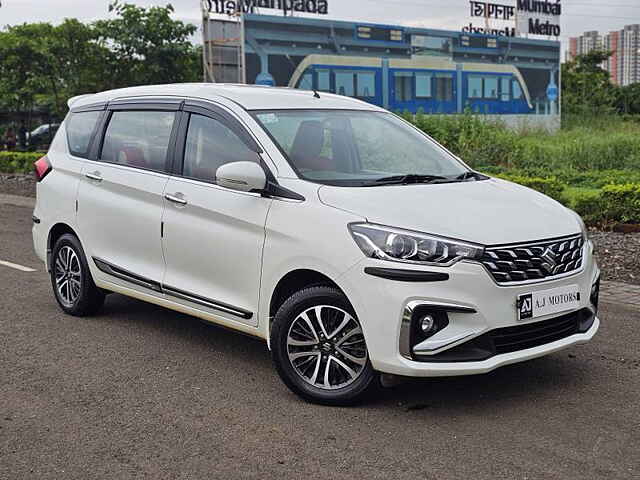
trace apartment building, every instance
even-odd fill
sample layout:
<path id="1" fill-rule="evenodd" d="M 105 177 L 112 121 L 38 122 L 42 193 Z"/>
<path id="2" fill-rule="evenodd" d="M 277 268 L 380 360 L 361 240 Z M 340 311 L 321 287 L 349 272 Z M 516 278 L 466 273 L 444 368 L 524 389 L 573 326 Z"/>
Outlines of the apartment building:
<path id="1" fill-rule="evenodd" d="M 625 26 L 623 30 L 619 32 L 620 38 L 620 42 L 618 50 L 618 63 L 617 70 L 620 82 L 619 84 L 624 86 L 634 83 L 640 82 L 640 24 Z"/>
<path id="2" fill-rule="evenodd" d="M 640 24 L 626 25 L 622 30 L 610 32 L 601 36 L 598 31 L 585 32 L 582 36 L 569 38 L 569 50 L 567 54 L 567 60 L 572 59 L 576 56 L 588 53 L 594 50 L 605 50 L 613 52 L 612 56 L 601 66 L 610 73 L 612 83 L 623 86 L 640 82 Z"/>

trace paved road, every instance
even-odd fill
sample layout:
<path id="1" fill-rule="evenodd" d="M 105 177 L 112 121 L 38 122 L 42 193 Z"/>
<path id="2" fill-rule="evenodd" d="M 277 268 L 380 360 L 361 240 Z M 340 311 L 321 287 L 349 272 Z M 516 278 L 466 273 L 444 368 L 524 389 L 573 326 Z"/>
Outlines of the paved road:
<path id="1" fill-rule="evenodd" d="M 381 393 L 366 405 L 353 408 L 325 408 L 302 403 L 281 384 L 271 366 L 267 348 L 258 341 L 201 323 L 190 317 L 115 295 L 109 296 L 104 312 L 93 318 L 80 319 L 64 316 L 55 305 L 45 272 L 31 251 L 30 208 L 0 204 L 0 259 L 39 269 L 31 274 L 0 266 L 0 479 L 232 478 L 423 479 L 525 479 L 640 478 L 640 311 L 605 303 L 602 309 L 603 327 L 595 342 L 527 363 L 506 367 L 486 376 L 414 381 Z"/>

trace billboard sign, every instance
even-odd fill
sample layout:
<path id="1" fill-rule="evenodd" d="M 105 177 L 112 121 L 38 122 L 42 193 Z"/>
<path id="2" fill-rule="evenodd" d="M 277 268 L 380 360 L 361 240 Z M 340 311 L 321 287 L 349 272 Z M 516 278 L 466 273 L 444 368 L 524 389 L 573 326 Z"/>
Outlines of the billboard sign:
<path id="1" fill-rule="evenodd" d="M 560 16 L 561 18 L 562 8 L 560 0 L 555 1 L 541 0 L 517 0 L 516 32 L 520 35 L 538 35 L 560 37 L 561 33 Z"/>
<path id="2" fill-rule="evenodd" d="M 483 18 L 485 22 L 484 26 L 479 27 L 471 23 L 463 28 L 465 32 L 506 36 L 521 36 L 538 35 L 550 37 L 559 37 L 561 33 L 560 18 L 562 11 L 560 0 L 553 1 L 543 0 L 514 0 L 511 5 L 470 0 L 470 17 L 475 18 Z M 505 26 L 504 22 L 508 22 Z"/>
<path id="3" fill-rule="evenodd" d="M 442 114 L 454 114 L 468 111 L 491 115 L 544 115 L 558 113 L 560 42 L 465 32 L 326 20 L 316 18 L 284 17 L 247 14 L 243 18 L 244 60 L 246 83 L 289 87 L 333 93 L 354 97 L 390 110 Z M 492 15 L 511 16 L 511 9 L 489 9 Z"/>
<path id="4" fill-rule="evenodd" d="M 282 11 L 285 16 L 292 12 L 308 13 L 324 15 L 328 14 L 328 0 L 203 0 L 206 4 L 209 13 L 232 15 L 239 13 L 256 13 L 256 8 L 261 8 Z"/>

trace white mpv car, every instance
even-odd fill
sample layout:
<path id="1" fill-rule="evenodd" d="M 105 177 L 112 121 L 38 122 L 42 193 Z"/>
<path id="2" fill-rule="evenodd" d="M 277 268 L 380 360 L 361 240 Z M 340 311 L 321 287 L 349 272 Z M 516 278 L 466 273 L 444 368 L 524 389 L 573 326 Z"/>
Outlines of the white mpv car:
<path id="1" fill-rule="evenodd" d="M 82 316 L 98 311 L 110 291 L 132 296 L 267 340 L 277 371 L 290 389 L 308 400 L 332 405 L 353 402 L 378 382 L 379 373 L 417 377 L 478 374 L 591 340 L 598 329 L 599 271 L 582 220 L 567 208 L 535 191 L 477 173 L 422 132 L 390 112 L 357 100 L 325 93 L 239 85 L 187 84 L 129 88 L 70 99 L 70 111 L 45 157 L 36 162 L 37 194 L 33 230 L 34 248 L 49 270 L 55 299 L 67 314 Z"/>

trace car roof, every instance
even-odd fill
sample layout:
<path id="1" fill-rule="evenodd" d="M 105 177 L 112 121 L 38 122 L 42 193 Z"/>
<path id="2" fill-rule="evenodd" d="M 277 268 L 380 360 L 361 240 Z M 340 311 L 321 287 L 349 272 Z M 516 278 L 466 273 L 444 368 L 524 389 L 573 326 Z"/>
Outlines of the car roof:
<path id="1" fill-rule="evenodd" d="M 237 84 L 201 83 L 183 83 L 132 87 L 79 96 L 69 100 L 69 106 L 75 108 L 109 101 L 139 97 L 147 97 L 170 96 L 194 98 L 213 101 L 225 98 L 234 102 L 247 110 L 307 109 L 339 109 L 383 111 L 381 108 L 353 98 L 322 92 L 315 93 L 311 91 L 288 88 Z"/>

